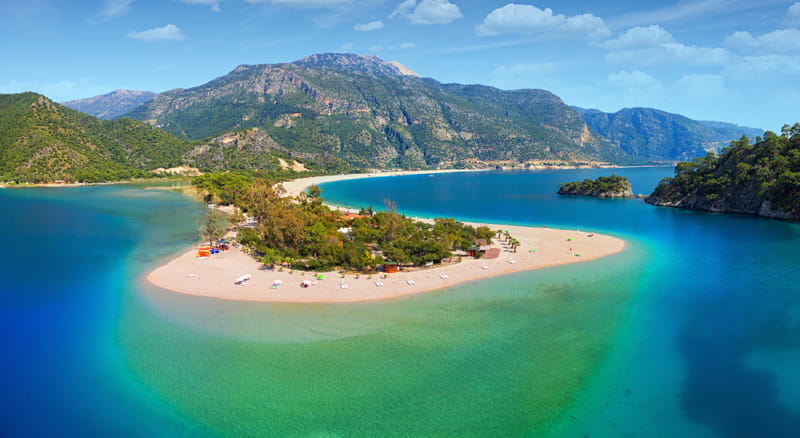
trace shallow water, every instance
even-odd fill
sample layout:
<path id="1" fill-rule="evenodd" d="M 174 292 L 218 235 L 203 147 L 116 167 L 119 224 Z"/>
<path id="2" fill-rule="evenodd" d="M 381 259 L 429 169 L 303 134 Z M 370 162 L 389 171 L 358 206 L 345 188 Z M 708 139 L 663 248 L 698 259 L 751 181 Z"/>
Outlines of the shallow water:
<path id="1" fill-rule="evenodd" d="M 482 172 L 379 178 L 324 184 L 323 196 L 341 205 L 382 207 L 385 197 L 396 201 L 401 212 L 423 216 L 455 215 L 464 220 L 555 226 L 610 233 L 628 239 L 630 248 L 618 255 L 586 263 L 511 275 L 418 296 L 378 303 L 301 305 L 230 302 L 166 293 L 142 283 L 141 274 L 194 240 L 195 222 L 204 207 L 174 193 L 123 186 L 1 191 L 0 201 L 16 214 L 0 218 L 3 241 L 12 255 L 2 266 L 2 406 L 1 435 L 244 436 L 688 436 L 799 436 L 800 302 L 797 292 L 800 231 L 799 225 L 740 216 L 726 216 L 651 207 L 638 200 L 601 200 L 553 195 L 557 183 L 609 174 L 599 169 L 554 172 Z M 671 169 L 614 169 L 632 179 L 635 192 L 647 192 Z"/>

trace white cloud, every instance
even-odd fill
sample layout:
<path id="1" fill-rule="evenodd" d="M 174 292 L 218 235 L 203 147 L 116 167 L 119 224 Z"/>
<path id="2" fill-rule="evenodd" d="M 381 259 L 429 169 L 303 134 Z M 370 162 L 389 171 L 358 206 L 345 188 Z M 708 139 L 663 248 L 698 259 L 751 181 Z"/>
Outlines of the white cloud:
<path id="1" fill-rule="evenodd" d="M 213 12 L 220 12 L 219 3 L 225 0 L 179 0 L 180 2 L 188 4 L 209 5 Z"/>
<path id="2" fill-rule="evenodd" d="M 648 74 L 639 70 L 628 71 L 626 70 L 621 70 L 608 75 L 608 80 L 611 84 L 620 85 L 628 87 L 632 87 L 652 89 L 660 89 L 662 85 L 661 82 Z"/>
<path id="3" fill-rule="evenodd" d="M 521 5 L 510 3 L 502 7 L 494 10 L 485 17 L 482 23 L 476 26 L 477 35 L 487 36 L 510 33 L 515 33 L 528 35 L 538 33 L 553 32 L 584 35 L 594 39 L 608 37 L 611 33 L 603 20 L 595 15 L 585 14 L 568 17 L 562 14 L 554 14 L 551 8 L 541 9 L 531 5 Z"/>
<path id="4" fill-rule="evenodd" d="M 185 39 L 185 37 L 177 26 L 169 24 L 163 27 L 151 29 L 143 31 L 134 31 L 127 34 L 128 38 L 137 39 L 149 42 L 166 41 L 181 41 Z"/>
<path id="5" fill-rule="evenodd" d="M 365 32 L 378 30 L 384 27 L 384 23 L 379 20 L 368 23 L 364 24 L 357 24 L 354 26 L 354 30 L 361 31 Z"/>
<path id="6" fill-rule="evenodd" d="M 800 30 L 792 29 L 781 29 L 755 37 L 748 32 L 744 31 L 735 32 L 727 37 L 724 44 L 727 46 L 747 51 L 761 53 L 785 53 L 800 52 Z"/>
<path id="7" fill-rule="evenodd" d="M 651 66 L 657 64 L 679 64 L 697 66 L 722 66 L 727 65 L 737 57 L 724 48 L 706 47 L 687 45 L 677 42 L 669 32 L 656 25 L 644 27 L 636 27 L 629 29 L 616 38 L 593 45 L 610 50 L 605 58 L 607 62 L 618 64 L 626 64 L 644 66 Z"/>
<path id="8" fill-rule="evenodd" d="M 796 21 L 800 21 L 800 2 L 795 3 L 789 7 L 786 14 L 789 19 Z"/>
<path id="9" fill-rule="evenodd" d="M 674 39 L 669 32 L 657 25 L 652 25 L 645 27 L 636 27 L 629 29 L 618 37 L 614 39 L 610 39 L 601 43 L 594 44 L 597 46 L 608 49 L 632 49 L 653 47 L 667 43 L 673 43 Z"/>
<path id="10" fill-rule="evenodd" d="M 759 56 L 744 56 L 736 63 L 727 68 L 725 73 L 742 79 L 750 79 L 754 77 L 764 77 L 776 74 L 793 76 L 800 75 L 800 56 L 795 56 L 774 54 Z"/>
<path id="11" fill-rule="evenodd" d="M 248 3 L 254 4 L 261 3 L 268 3 L 303 8 L 326 8 L 335 7 L 348 4 L 353 3 L 353 0 L 244 0 Z"/>
<path id="12" fill-rule="evenodd" d="M 125 15 L 132 10 L 131 5 L 134 0 L 106 0 L 104 3 L 104 8 L 93 17 L 90 21 L 96 23 L 110 21 L 114 19 Z"/>
<path id="13" fill-rule="evenodd" d="M 715 48 L 690 46 L 679 43 L 666 43 L 656 47 L 630 50 L 614 51 L 607 54 L 605 60 L 614 64 L 626 64 L 644 66 L 650 66 L 658 64 L 678 64 L 696 66 L 724 66 L 729 64 L 738 57 L 723 48 Z"/>
<path id="14" fill-rule="evenodd" d="M 421 0 L 418 4 L 416 0 L 405 0 L 399 4 L 393 12 L 389 16 L 389 18 L 403 17 L 407 19 L 413 24 L 445 24 L 464 17 L 458 6 L 446 0 Z"/>

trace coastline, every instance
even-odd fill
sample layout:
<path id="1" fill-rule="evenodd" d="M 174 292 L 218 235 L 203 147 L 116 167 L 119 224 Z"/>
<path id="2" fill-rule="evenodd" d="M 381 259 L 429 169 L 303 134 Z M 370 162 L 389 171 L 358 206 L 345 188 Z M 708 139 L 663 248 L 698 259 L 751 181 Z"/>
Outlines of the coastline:
<path id="1" fill-rule="evenodd" d="M 156 287 L 177 293 L 226 300 L 283 303 L 346 303 L 392 299 L 449 288 L 462 284 L 513 273 L 593 260 L 623 251 L 626 242 L 619 238 L 582 231 L 493 224 L 468 223 L 473 226 L 486 225 L 495 230 L 509 231 L 520 243 L 515 253 L 498 238 L 492 246 L 499 249 L 499 256 L 495 259 L 463 257 L 460 262 L 427 268 L 415 268 L 391 274 L 363 274 L 327 272 L 324 279 L 318 280 L 313 272 L 262 269 L 262 264 L 236 247 L 206 259 L 195 258 L 196 250 L 192 247 L 175 258 L 147 273 L 145 279 Z M 409 171 L 310 177 L 282 183 L 289 196 L 297 196 L 311 185 L 348 179 L 459 171 L 463 170 Z M 243 285 L 234 284 L 236 279 L 248 273 L 251 279 Z M 312 282 L 307 288 L 300 285 L 303 281 Z M 277 288 L 272 287 L 277 281 L 281 282 Z"/>

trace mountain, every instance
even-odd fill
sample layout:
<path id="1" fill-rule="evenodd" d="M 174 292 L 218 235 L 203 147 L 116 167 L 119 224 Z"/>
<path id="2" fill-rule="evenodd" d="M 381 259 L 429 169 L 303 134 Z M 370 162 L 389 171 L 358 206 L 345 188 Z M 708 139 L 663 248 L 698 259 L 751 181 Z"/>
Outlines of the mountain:
<path id="1" fill-rule="evenodd" d="M 0 95 L 0 181 L 44 182 L 57 181 L 86 181 L 90 182 L 116 180 L 145 175 L 144 169 L 152 169 L 158 167 L 171 167 L 180 163 L 181 157 L 192 145 L 167 133 L 135 120 L 104 121 L 55 103 L 41 95 L 29 92 L 20 94 Z"/>
<path id="2" fill-rule="evenodd" d="M 646 202 L 656 205 L 717 212 L 740 213 L 790 220 L 800 220 L 800 122 L 790 127 L 786 124 L 780 136 L 770 132 L 765 133 L 764 138 L 752 145 L 746 138 L 733 142 L 732 146 L 723 150 L 719 156 L 713 154 L 687 162 L 678 163 L 675 178 L 667 178 L 658 185 Z"/>
<path id="3" fill-rule="evenodd" d="M 505 91 L 487 86 L 448 84 L 420 77 L 399 63 L 386 62 L 374 56 L 346 54 L 318 54 L 290 63 L 239 66 L 226 75 L 194 88 L 168 91 L 137 107 L 125 116 L 146 122 L 187 140 L 198 140 L 246 130 L 261 143 L 322 164 L 337 159 L 354 168 L 421 167 L 469 167 L 491 164 L 519 166 L 545 162 L 623 163 L 632 161 L 629 155 L 607 140 L 591 132 L 581 116 L 552 93 L 542 90 L 523 90 Z"/>
<path id="4" fill-rule="evenodd" d="M 120 89 L 109 93 L 89 98 L 69 101 L 61 103 L 62 105 L 105 120 L 111 120 L 121 115 L 130 111 L 137 106 L 152 99 L 157 94 L 152 92 Z"/>
<path id="5" fill-rule="evenodd" d="M 598 110 L 573 107 L 584 119 L 591 130 L 608 139 L 634 158 L 651 162 L 685 160 L 703 156 L 709 151 L 717 151 L 744 135 L 752 137 L 763 135 L 763 130 L 719 122 L 696 121 L 680 115 L 649 108 L 626 108 L 614 113 L 606 113 Z"/>

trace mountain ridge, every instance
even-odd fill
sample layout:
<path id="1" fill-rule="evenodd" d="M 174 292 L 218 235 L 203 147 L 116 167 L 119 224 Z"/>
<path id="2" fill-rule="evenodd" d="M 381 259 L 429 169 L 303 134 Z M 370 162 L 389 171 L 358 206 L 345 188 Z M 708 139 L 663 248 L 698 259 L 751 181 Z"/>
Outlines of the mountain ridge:
<path id="1" fill-rule="evenodd" d="M 60 102 L 61 105 L 74 109 L 93 116 L 103 120 L 112 120 L 123 114 L 128 112 L 140 104 L 150 100 L 157 94 L 153 92 L 123 89 L 118 89 L 108 93 L 83 99 Z"/>
<path id="2" fill-rule="evenodd" d="M 166 130 L 184 139 L 203 139 L 229 132 L 257 127 L 286 149 L 307 154 L 333 153 L 358 167 L 384 168 L 457 167 L 498 164 L 521 166 L 540 161 L 602 163 L 630 161 L 626 155 L 607 141 L 591 133 L 581 117 L 556 96 L 545 90 L 504 90 L 478 85 L 443 84 L 433 79 L 410 75 L 399 67 L 374 56 L 346 54 L 316 54 L 291 63 L 240 65 L 227 74 L 193 88 L 173 90 L 161 94 L 125 115 Z"/>
<path id="3" fill-rule="evenodd" d="M 682 115 L 651 108 L 642 107 L 624 108 L 614 113 L 607 113 L 594 109 L 586 109 L 573 106 L 582 116 L 591 129 L 609 140 L 631 155 L 643 157 L 653 161 L 673 162 L 702 156 L 712 150 L 716 152 L 729 145 L 731 141 L 738 140 L 742 135 L 753 136 L 763 135 L 763 130 L 741 126 L 723 122 L 697 121 Z"/>

